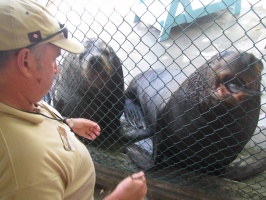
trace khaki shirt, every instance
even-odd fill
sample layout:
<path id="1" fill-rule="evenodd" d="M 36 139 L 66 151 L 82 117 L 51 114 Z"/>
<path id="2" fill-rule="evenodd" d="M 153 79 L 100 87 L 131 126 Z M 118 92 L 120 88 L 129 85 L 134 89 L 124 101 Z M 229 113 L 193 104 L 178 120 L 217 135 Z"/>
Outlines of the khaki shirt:
<path id="1" fill-rule="evenodd" d="M 95 182 L 95 169 L 90 155 L 87 149 L 75 136 L 70 130 L 68 126 L 59 121 L 53 120 L 38 114 L 24 112 L 0 103 L 0 199 L 7 200 L 30 200 L 34 199 L 39 200 L 89 200 L 93 199 L 93 195 Z M 39 112 L 49 117 L 56 118 L 53 112 L 59 114 L 57 111 L 42 101 L 39 106 Z"/>

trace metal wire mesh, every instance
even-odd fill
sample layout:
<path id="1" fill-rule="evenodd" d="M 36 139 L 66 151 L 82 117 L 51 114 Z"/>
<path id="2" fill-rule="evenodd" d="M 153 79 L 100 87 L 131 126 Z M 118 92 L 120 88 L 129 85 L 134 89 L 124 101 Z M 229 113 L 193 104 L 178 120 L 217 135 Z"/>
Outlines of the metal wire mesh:
<path id="1" fill-rule="evenodd" d="M 67 117 L 83 117 L 91 119 L 99 123 L 102 129 L 101 137 L 92 142 L 81 139 L 91 152 L 94 162 L 125 172 L 134 172 L 142 169 L 147 171 L 147 178 L 186 187 L 222 197 L 222 199 L 262 199 L 266 197 L 266 143 L 265 116 L 266 110 L 265 97 L 265 69 L 263 69 L 266 42 L 265 38 L 266 6 L 265 1 L 237 0 L 179 0 L 148 0 L 144 1 L 114 0 L 110 1 L 98 0 L 50 0 L 39 2 L 47 6 L 59 21 L 68 27 L 71 36 L 84 43 L 85 51 L 80 55 L 75 55 L 64 52 L 58 62 L 60 66 L 60 73 L 56 79 L 52 89 L 45 99 Z M 235 51 L 237 56 L 232 56 Z"/>

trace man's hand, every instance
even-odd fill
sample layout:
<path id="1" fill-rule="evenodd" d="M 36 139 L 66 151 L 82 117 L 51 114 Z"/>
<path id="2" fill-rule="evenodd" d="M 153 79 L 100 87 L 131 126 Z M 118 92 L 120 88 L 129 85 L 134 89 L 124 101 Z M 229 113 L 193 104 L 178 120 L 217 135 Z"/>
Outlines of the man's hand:
<path id="1" fill-rule="evenodd" d="M 140 171 L 140 172 L 132 174 L 132 175 L 124 179 L 120 182 L 112 193 L 104 198 L 104 200 L 143 200 L 147 192 L 147 188 L 146 179 L 144 173 L 145 172 Z"/>
<path id="2" fill-rule="evenodd" d="M 68 119 L 65 121 L 69 124 L 67 125 L 74 125 L 71 127 L 74 132 L 80 136 L 81 136 L 90 140 L 92 140 L 96 139 L 96 137 L 100 135 L 100 132 L 101 130 L 98 124 L 97 123 L 87 119 L 81 118 L 71 118 L 73 119 Z"/>

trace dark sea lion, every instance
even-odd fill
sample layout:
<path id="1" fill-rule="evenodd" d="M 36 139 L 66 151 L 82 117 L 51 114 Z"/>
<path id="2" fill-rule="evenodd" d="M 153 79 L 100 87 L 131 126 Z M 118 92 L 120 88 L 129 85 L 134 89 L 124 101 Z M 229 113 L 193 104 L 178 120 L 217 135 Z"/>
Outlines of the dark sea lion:
<path id="1" fill-rule="evenodd" d="M 259 116 L 260 108 L 260 88 L 261 72 L 263 68 L 263 63 L 253 55 L 245 52 L 241 53 L 232 51 L 225 51 L 214 56 L 183 81 L 182 73 L 177 70 L 151 70 L 137 75 L 130 83 L 125 93 L 126 99 L 125 115 L 128 121 L 134 126 L 139 128 L 140 135 L 134 135 L 135 139 L 139 138 L 151 137 L 153 145 L 152 156 L 150 160 L 145 157 L 147 163 L 143 160 L 136 164 L 143 168 L 149 168 L 153 166 L 159 167 L 165 163 L 187 169 L 214 174 L 220 174 L 238 155 L 252 136 L 256 128 Z"/>
<path id="2" fill-rule="evenodd" d="M 99 123 L 102 130 L 100 136 L 91 143 L 104 147 L 106 144 L 107 146 L 117 141 L 120 124 L 120 118 L 124 109 L 124 79 L 121 61 L 110 45 L 106 44 L 102 39 L 88 39 L 84 44 L 85 50 L 80 55 L 72 54 L 68 54 L 64 59 L 62 64 L 63 66 L 53 89 L 54 98 L 53 99 L 55 108 L 61 112 L 63 116 L 70 117 L 83 117 Z"/>

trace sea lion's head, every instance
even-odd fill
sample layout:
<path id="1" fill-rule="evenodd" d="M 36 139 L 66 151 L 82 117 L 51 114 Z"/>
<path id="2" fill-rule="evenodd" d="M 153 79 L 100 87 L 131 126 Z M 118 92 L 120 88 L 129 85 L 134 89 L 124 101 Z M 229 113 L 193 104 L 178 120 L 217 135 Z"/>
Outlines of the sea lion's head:
<path id="1" fill-rule="evenodd" d="M 90 85 L 97 85 L 98 89 L 99 89 L 104 85 L 107 80 L 109 80 L 114 71 L 114 66 L 119 65 L 120 65 L 120 62 L 113 49 L 107 44 L 102 40 L 98 38 L 98 39 L 93 38 L 93 39 L 88 40 L 84 43 L 85 49 L 80 55 L 79 58 L 80 64 L 82 67 L 82 73 L 83 77 L 87 80 L 89 86 Z"/>
<path id="2" fill-rule="evenodd" d="M 214 83 L 212 86 L 213 96 L 218 99 L 234 105 L 238 104 L 246 99 L 256 95 L 260 95 L 260 89 L 261 73 L 263 69 L 263 65 L 262 61 L 257 58 L 252 54 L 245 52 L 225 51 L 219 54 L 218 54 L 211 59 L 210 64 L 211 68 L 214 73 Z"/>

